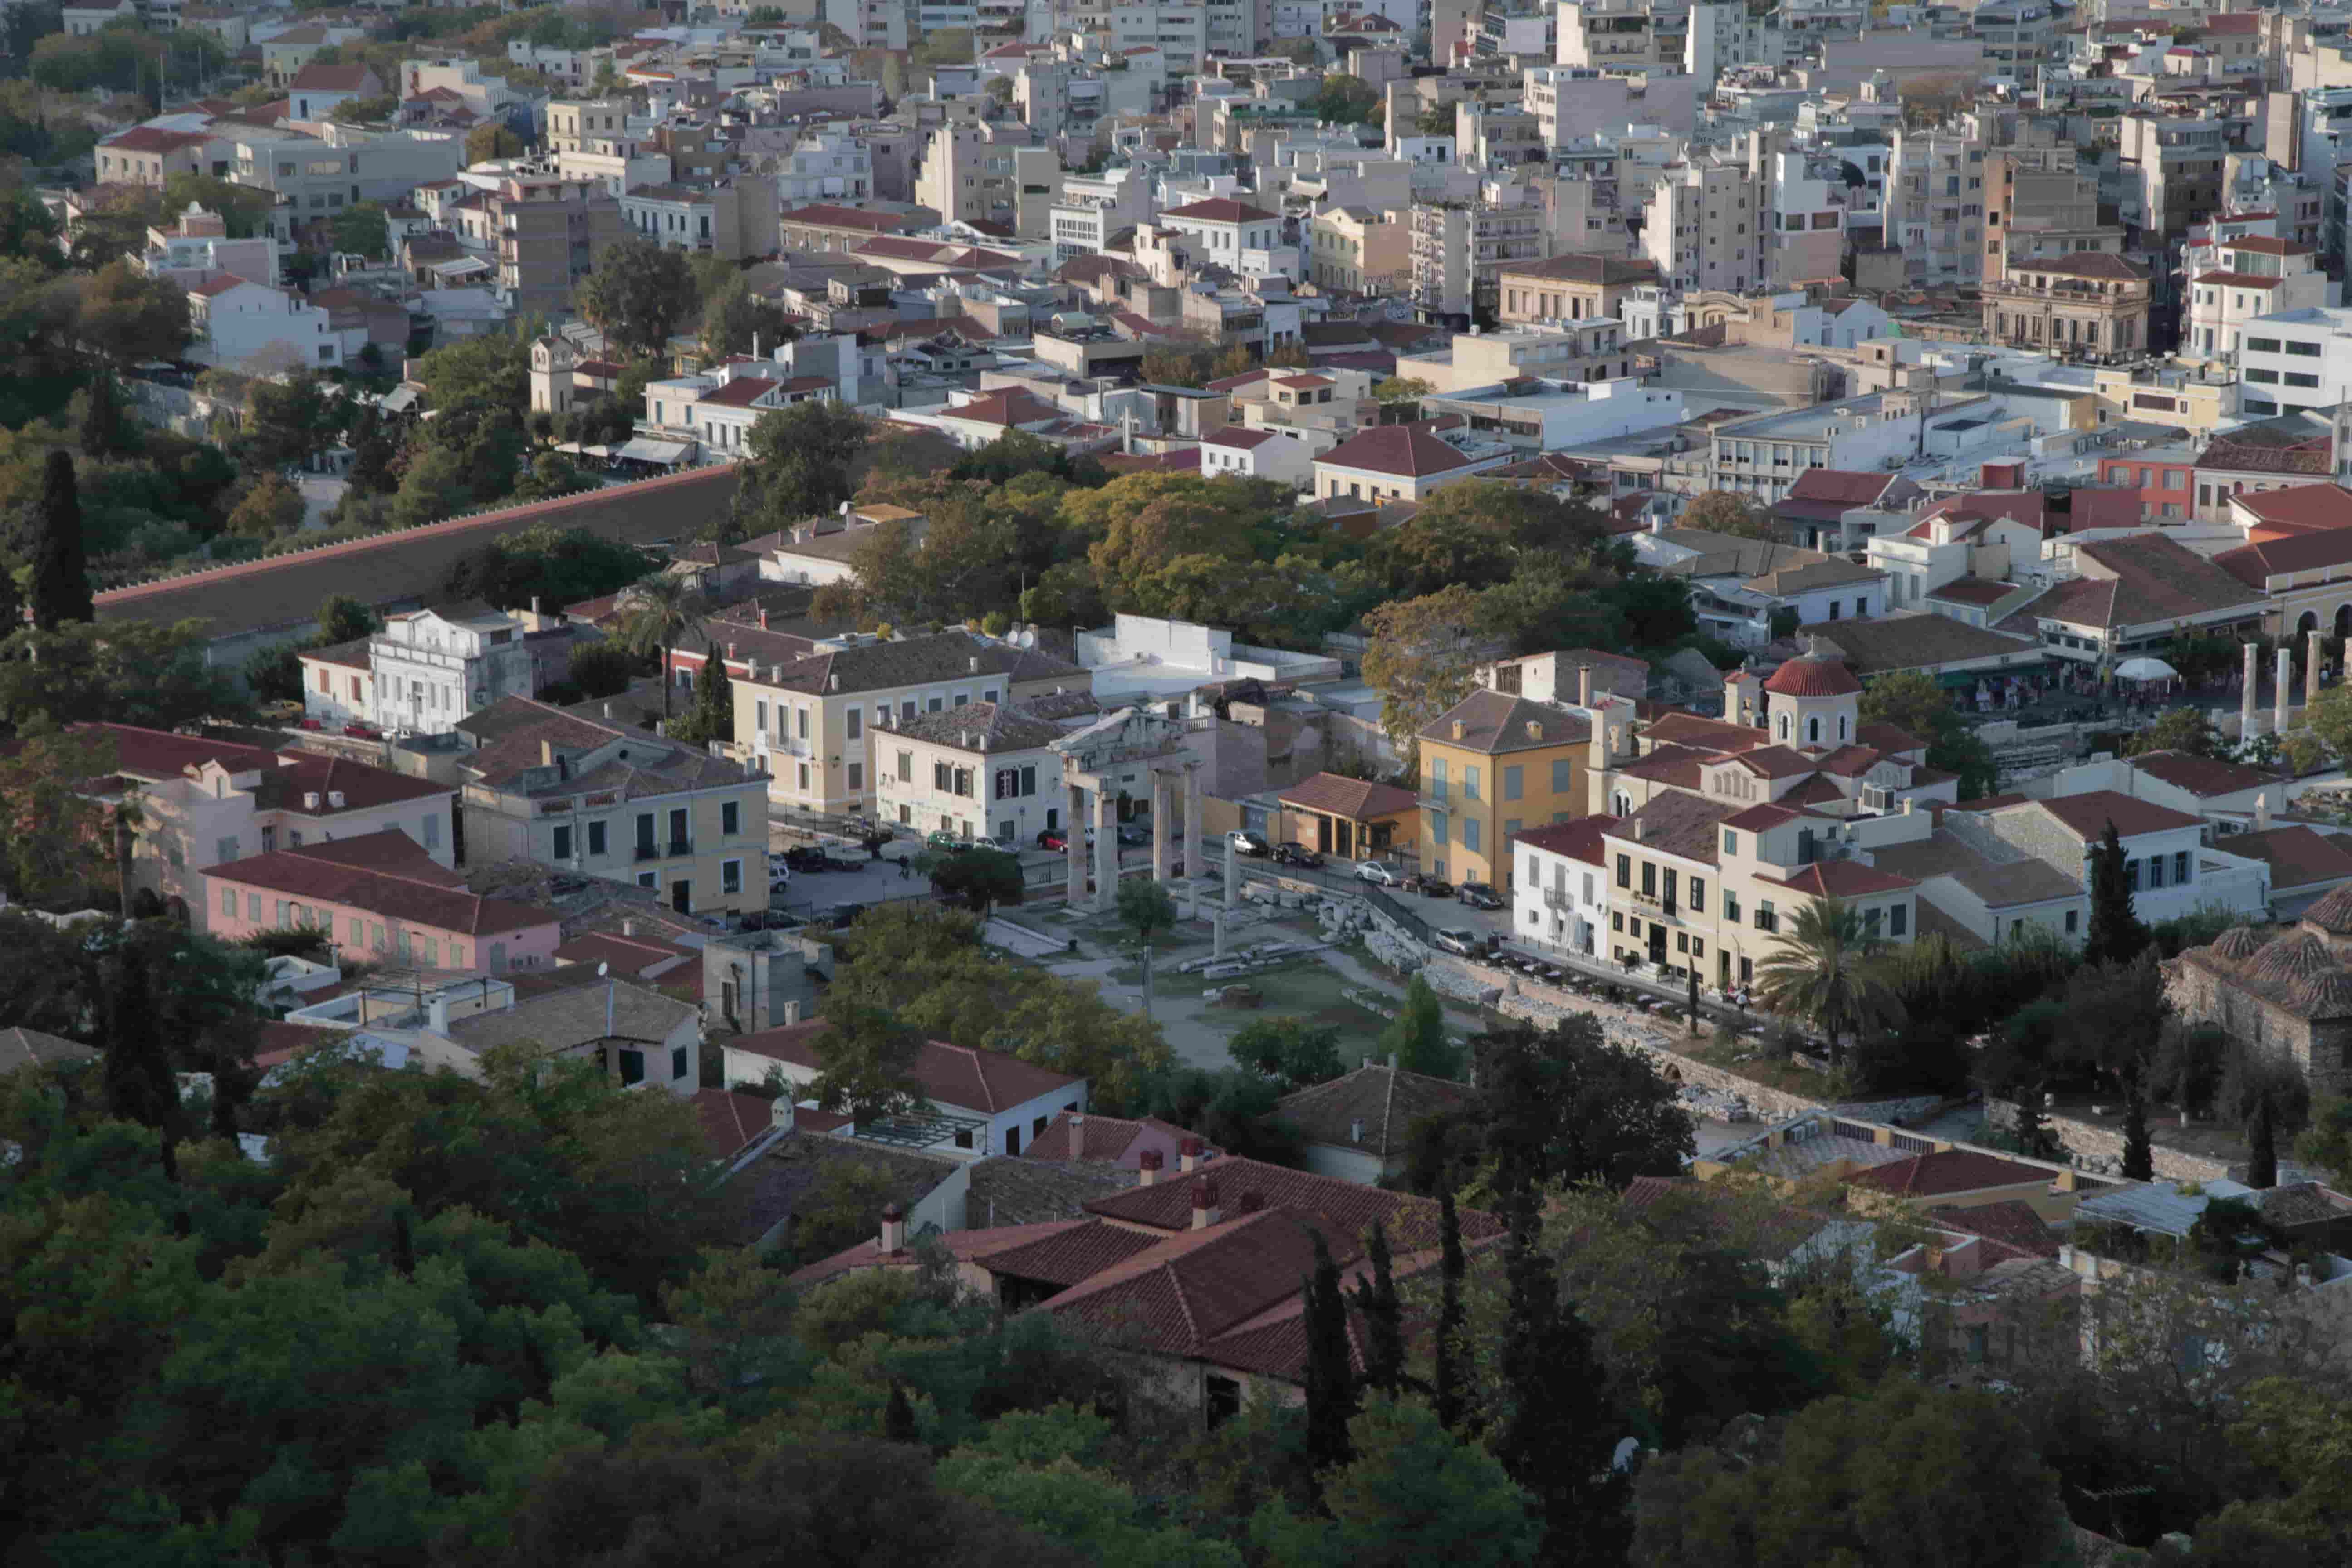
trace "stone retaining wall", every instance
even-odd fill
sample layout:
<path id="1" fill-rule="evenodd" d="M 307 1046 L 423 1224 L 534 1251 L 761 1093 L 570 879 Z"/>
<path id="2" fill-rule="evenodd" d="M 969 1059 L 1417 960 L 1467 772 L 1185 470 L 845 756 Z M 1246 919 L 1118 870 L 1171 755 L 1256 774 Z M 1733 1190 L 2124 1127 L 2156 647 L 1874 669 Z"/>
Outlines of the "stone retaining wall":
<path id="1" fill-rule="evenodd" d="M 2074 1163 L 2096 1173 L 2119 1173 L 2125 1144 L 2120 1130 L 2044 1112 L 2042 1122 L 2058 1139 Z M 2157 1180 L 2205 1182 L 2231 1176 L 2228 1163 L 2170 1148 L 2158 1141 L 2151 1145 L 2151 1171 Z M 1987 1102 L 1988 1122 L 2000 1129 L 2014 1130 L 2019 1108 L 2015 1102 L 1990 1099 Z"/>

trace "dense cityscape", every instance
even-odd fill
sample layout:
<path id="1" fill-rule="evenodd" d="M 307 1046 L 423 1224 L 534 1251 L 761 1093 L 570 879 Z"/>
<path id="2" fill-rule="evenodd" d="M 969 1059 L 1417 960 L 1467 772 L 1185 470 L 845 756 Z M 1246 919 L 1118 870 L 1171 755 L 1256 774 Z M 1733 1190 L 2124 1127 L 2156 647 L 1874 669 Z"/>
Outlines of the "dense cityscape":
<path id="1" fill-rule="evenodd" d="M 2323 1568 L 2352 1560 L 2352 10 L 2328 1 L 835 0 L 554 5 L 16 0 L 0 21 L 0 1563 L 67 1568 L 867 1564 L 912 1558 L 1192 1568 Z"/>

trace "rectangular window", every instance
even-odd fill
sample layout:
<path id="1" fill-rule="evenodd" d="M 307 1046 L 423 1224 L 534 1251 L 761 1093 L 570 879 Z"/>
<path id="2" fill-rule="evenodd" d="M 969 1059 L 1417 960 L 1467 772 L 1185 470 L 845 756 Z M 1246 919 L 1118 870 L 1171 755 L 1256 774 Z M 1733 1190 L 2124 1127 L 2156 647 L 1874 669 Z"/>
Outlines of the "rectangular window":
<path id="1" fill-rule="evenodd" d="M 1503 796 L 1505 801 L 1516 801 L 1521 798 L 1523 768 L 1514 765 L 1506 767 L 1501 772 Z"/>
<path id="2" fill-rule="evenodd" d="M 1630 855 L 1620 854 L 1617 858 L 1617 866 L 1616 885 L 1621 889 L 1631 889 L 1631 865 Z"/>
<path id="3" fill-rule="evenodd" d="M 222 890 L 221 899 L 221 912 L 226 918 L 235 920 L 237 910 L 237 900 L 236 889 L 225 887 Z"/>
<path id="4" fill-rule="evenodd" d="M 1777 931 L 1777 914 L 1770 900 L 1761 900 L 1756 910 L 1754 918 L 1755 930 L 1769 931 Z"/>
<path id="5" fill-rule="evenodd" d="M 2165 861 L 2161 855 L 2149 857 L 2147 863 L 2148 872 L 2148 886 L 2151 890 L 2159 889 L 2165 886 Z"/>
<path id="6" fill-rule="evenodd" d="M 795 734 L 798 739 L 806 740 L 809 735 L 810 710 L 806 706 L 795 707 Z"/>
<path id="7" fill-rule="evenodd" d="M 1570 762 L 1567 757 L 1553 760 L 1551 766 L 1551 790 L 1556 795 L 1568 793 L 1571 790 Z"/>
<path id="8" fill-rule="evenodd" d="M 864 715 L 862 710 L 853 707 L 845 711 L 845 735 L 847 740 L 855 742 L 863 737 Z"/>
<path id="9" fill-rule="evenodd" d="M 1641 892 L 1645 897 L 1655 897 L 1657 892 L 1656 879 L 1657 867 L 1654 863 L 1643 863 L 1641 868 Z"/>
<path id="10" fill-rule="evenodd" d="M 635 1049 L 623 1049 L 617 1053 L 621 1083 L 626 1088 L 643 1082 L 645 1076 L 645 1053 Z"/>
<path id="11" fill-rule="evenodd" d="M 1904 937 L 1907 931 L 1908 906 L 1899 904 L 1889 907 L 1887 913 L 1887 931 L 1891 937 Z"/>
<path id="12" fill-rule="evenodd" d="M 721 809 L 721 836 L 733 837 L 740 835 L 740 803 L 730 801 L 722 803 Z"/>
<path id="13" fill-rule="evenodd" d="M 721 891 L 725 894 L 735 894 L 742 891 L 742 862 L 739 859 L 726 859 L 721 864 Z"/>
<path id="14" fill-rule="evenodd" d="M 1480 798 L 1481 778 L 1481 769 L 1475 765 L 1465 765 L 1464 772 L 1464 792 L 1465 798 L 1475 800 Z"/>
<path id="15" fill-rule="evenodd" d="M 846 765 L 846 787 L 853 793 L 863 789 L 863 764 L 858 763 L 851 763 Z"/>
<path id="16" fill-rule="evenodd" d="M 1737 834 L 1732 831 L 1725 830 L 1722 835 L 1722 851 L 1727 854 L 1736 854 L 1738 850 Z"/>
<path id="17" fill-rule="evenodd" d="M 1428 793 L 1433 799 L 1442 802 L 1447 798 L 1448 789 L 1448 763 L 1446 759 L 1441 757 L 1431 759 Z"/>
<path id="18" fill-rule="evenodd" d="M 1466 816 L 1463 819 L 1462 845 L 1465 850 L 1475 852 L 1481 848 L 1481 823 L 1475 816 Z"/>
<path id="19" fill-rule="evenodd" d="M 2185 850 L 2177 852 L 2174 857 L 2174 880 L 2176 884 L 2184 884 L 2190 880 L 2190 853 Z"/>
<path id="20" fill-rule="evenodd" d="M 1706 883 L 1704 879 L 1693 875 L 1689 879 L 1689 907 L 1693 913 L 1705 913 Z"/>
<path id="21" fill-rule="evenodd" d="M 229 863 L 239 858 L 239 840 L 236 836 L 220 838 L 216 843 L 215 864 Z"/>
<path id="22" fill-rule="evenodd" d="M 424 846 L 429 852 L 439 847 L 441 837 L 441 818 L 437 813 L 426 815 L 423 819 Z"/>
<path id="23" fill-rule="evenodd" d="M 2134 858 L 2126 862 L 2126 883 L 2128 890 L 2138 891 L 2142 884 L 2141 861 Z"/>
<path id="24" fill-rule="evenodd" d="M 2070 910 L 2064 913 L 2063 929 L 2067 934 L 2074 934 L 2077 931 L 2079 910 Z"/>
<path id="25" fill-rule="evenodd" d="M 769 704 L 765 699 L 755 699 L 755 731 L 763 734 L 769 731 Z"/>
<path id="26" fill-rule="evenodd" d="M 593 820 L 587 825 L 587 851 L 593 856 L 604 856 L 607 851 L 607 823 L 602 820 Z"/>

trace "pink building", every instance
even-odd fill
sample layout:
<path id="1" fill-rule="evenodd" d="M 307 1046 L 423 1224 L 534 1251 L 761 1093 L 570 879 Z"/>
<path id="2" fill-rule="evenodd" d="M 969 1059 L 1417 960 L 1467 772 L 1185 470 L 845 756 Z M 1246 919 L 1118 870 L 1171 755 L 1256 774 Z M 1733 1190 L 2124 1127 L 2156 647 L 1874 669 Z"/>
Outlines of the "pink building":
<path id="1" fill-rule="evenodd" d="M 112 774 L 91 791 L 110 798 L 136 794 L 142 824 L 133 847 L 131 887 L 184 901 L 192 925 L 214 931 L 204 906 L 203 872 L 242 858 L 398 829 L 439 868 L 453 865 L 452 788 L 346 760 L 299 752 L 286 752 L 116 724 L 76 725 L 75 737 L 110 748 Z"/>
<path id="2" fill-rule="evenodd" d="M 271 930 L 309 928 L 323 931 L 345 952 L 398 968 L 501 971 L 550 966 L 561 940 L 559 913 L 551 909 L 486 897 L 467 891 L 464 880 L 395 828 L 374 834 L 284 849 L 216 865 L 204 875 L 209 931 L 230 941 Z"/>

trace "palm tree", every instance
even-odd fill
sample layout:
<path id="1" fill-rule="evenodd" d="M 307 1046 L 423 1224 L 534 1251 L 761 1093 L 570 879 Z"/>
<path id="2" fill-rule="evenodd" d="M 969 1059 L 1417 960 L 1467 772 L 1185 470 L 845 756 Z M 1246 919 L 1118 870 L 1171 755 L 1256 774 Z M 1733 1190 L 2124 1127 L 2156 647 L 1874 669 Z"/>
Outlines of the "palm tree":
<path id="1" fill-rule="evenodd" d="M 664 721 L 671 716 L 670 654 L 686 636 L 699 629 L 705 610 L 701 594 L 687 578 L 667 572 L 652 574 L 625 591 L 630 604 L 622 636 L 623 645 L 638 657 L 658 654 L 660 661 Z"/>
<path id="2" fill-rule="evenodd" d="M 1859 911 L 1841 900 L 1832 898 L 1809 900 L 1799 908 L 1780 934 L 1779 951 L 1759 969 L 1758 992 L 1772 1008 L 1803 1017 L 1822 1029 L 1828 1040 L 1832 1068 L 1842 1065 L 1841 1037 L 1874 1025 L 1898 1025 L 1904 1016 L 1901 1004 L 1877 975 L 1877 959 L 1882 944 L 1874 933 L 1866 933 Z"/>
<path id="3" fill-rule="evenodd" d="M 127 789 L 105 814 L 105 823 L 110 835 L 116 876 L 120 915 L 125 921 L 131 918 L 130 887 L 131 863 L 139 833 L 148 825 L 142 795 L 136 789 Z"/>

